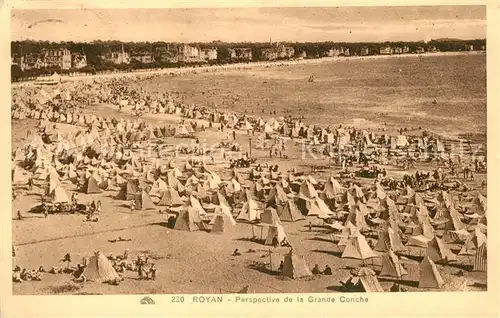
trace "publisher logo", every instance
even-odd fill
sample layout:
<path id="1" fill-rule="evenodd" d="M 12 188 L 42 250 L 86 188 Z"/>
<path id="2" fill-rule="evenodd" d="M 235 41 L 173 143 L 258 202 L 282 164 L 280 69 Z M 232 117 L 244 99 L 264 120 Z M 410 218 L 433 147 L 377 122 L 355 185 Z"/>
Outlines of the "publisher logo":
<path id="1" fill-rule="evenodd" d="M 155 302 L 151 297 L 147 296 L 143 298 L 142 298 L 140 302 L 140 304 L 155 304 Z"/>

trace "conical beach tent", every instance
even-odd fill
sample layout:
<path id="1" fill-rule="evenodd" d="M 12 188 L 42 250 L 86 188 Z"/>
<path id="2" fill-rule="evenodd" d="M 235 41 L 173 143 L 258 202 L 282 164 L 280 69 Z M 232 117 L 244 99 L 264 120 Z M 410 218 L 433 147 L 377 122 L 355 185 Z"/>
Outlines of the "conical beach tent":
<path id="1" fill-rule="evenodd" d="M 380 233 L 379 237 L 374 249 L 376 251 L 383 252 L 387 252 L 391 250 L 395 252 L 401 251 L 406 249 L 405 247 L 399 238 L 398 234 L 390 227 L 388 227 L 387 230 Z"/>
<path id="2" fill-rule="evenodd" d="M 269 226 L 268 233 L 267 237 L 265 241 L 265 245 L 272 245 L 273 243 L 273 239 L 276 238 L 280 244 L 285 238 L 286 240 L 286 234 L 283 226 L 276 222 L 273 225 Z"/>
<path id="3" fill-rule="evenodd" d="M 332 177 L 330 178 L 329 178 L 325 185 L 323 193 L 327 199 L 333 199 L 342 194 L 343 192 L 343 188 L 339 183 L 337 180 Z"/>
<path id="4" fill-rule="evenodd" d="M 218 233 L 216 234 L 225 233 L 231 231 L 234 227 L 234 220 L 231 216 L 224 213 L 219 213 L 214 216 L 214 219 L 211 231 L 211 233 Z"/>
<path id="5" fill-rule="evenodd" d="M 315 197 L 315 198 L 309 201 L 310 207 L 307 213 L 307 216 L 316 216 L 319 218 L 325 219 L 333 216 L 334 214 L 328 207 L 323 200 L 318 197 Z"/>
<path id="6" fill-rule="evenodd" d="M 368 244 L 365 237 L 361 234 L 356 234 L 358 235 L 351 236 L 348 240 L 345 248 L 343 253 L 341 257 L 343 258 L 347 258 L 363 260 L 376 257 L 376 254 L 372 250 Z"/>
<path id="7" fill-rule="evenodd" d="M 191 195 L 189 199 L 190 199 L 190 203 L 191 207 L 192 207 L 197 210 L 199 215 L 202 216 L 202 215 L 206 215 L 207 213 L 203 208 L 201 205 L 201 204 L 198 199 Z"/>
<path id="8" fill-rule="evenodd" d="M 194 231 L 207 229 L 205 225 L 202 221 L 197 210 L 192 207 L 189 207 L 180 211 L 176 219 L 174 229 L 181 230 Z"/>
<path id="9" fill-rule="evenodd" d="M 138 188 L 138 184 L 137 180 L 130 180 L 123 184 L 119 193 L 117 194 L 116 199 L 119 200 L 132 200 L 136 197 L 135 196 L 139 190 Z"/>
<path id="10" fill-rule="evenodd" d="M 169 186 L 163 193 L 163 194 L 159 202 L 158 201 L 158 206 L 180 206 L 184 204 L 184 203 L 176 190 Z"/>
<path id="11" fill-rule="evenodd" d="M 238 220 L 254 221 L 260 219 L 260 211 L 258 210 L 258 206 L 256 202 L 253 199 L 249 198 L 247 202 L 244 203 L 242 208 L 240 212 L 237 217 L 237 221 Z"/>
<path id="12" fill-rule="evenodd" d="M 376 273 L 371 269 L 367 267 L 359 267 L 351 270 L 351 281 L 360 291 L 369 293 L 376 292 L 384 292 L 383 288 L 381 287 L 380 283 L 377 278 Z"/>
<path id="13" fill-rule="evenodd" d="M 168 188 L 167 183 L 160 178 L 158 178 L 153 184 L 149 193 L 150 196 L 155 196 L 161 198 L 163 194 Z"/>
<path id="14" fill-rule="evenodd" d="M 400 262 L 399 258 L 397 256 L 393 251 L 389 250 L 386 254 L 382 255 L 382 269 L 380 273 L 380 276 L 388 277 L 392 277 L 396 278 L 401 279 L 403 275 L 407 275 L 407 272 Z"/>
<path id="15" fill-rule="evenodd" d="M 80 191 L 87 194 L 91 194 L 100 193 L 102 192 L 98 185 L 98 183 L 94 177 L 90 175 L 84 184 L 80 189 Z"/>
<path id="16" fill-rule="evenodd" d="M 435 263 L 443 262 L 456 261 L 456 255 L 452 253 L 450 249 L 446 247 L 444 242 L 440 239 L 438 237 L 434 237 L 428 244 L 426 251 L 426 255 Z"/>
<path id="17" fill-rule="evenodd" d="M 267 207 L 261 215 L 261 223 L 271 224 L 271 225 L 275 223 L 276 222 L 281 224 L 281 221 L 279 216 L 278 215 L 276 210 L 270 207 Z"/>
<path id="18" fill-rule="evenodd" d="M 14 167 L 12 170 L 12 183 L 21 184 L 21 183 L 25 183 L 27 182 L 26 178 L 18 167 Z"/>
<path id="19" fill-rule="evenodd" d="M 156 207 L 151 198 L 143 189 L 140 193 L 135 195 L 135 209 L 138 210 L 142 210 L 155 209 Z"/>
<path id="20" fill-rule="evenodd" d="M 353 224 L 361 231 L 363 231 L 369 228 L 366 222 L 365 218 L 363 214 L 358 208 L 354 208 L 348 215 L 347 217 L 347 221 L 352 223 Z"/>
<path id="21" fill-rule="evenodd" d="M 459 253 L 459 255 L 475 255 L 478 247 L 482 245 L 487 240 L 486 235 L 481 232 L 480 228 L 476 227 L 473 232 L 471 232 L 468 236 Z"/>
<path id="22" fill-rule="evenodd" d="M 295 254 L 293 250 L 290 251 L 285 257 L 283 264 L 282 275 L 295 279 L 303 277 L 312 276 L 312 273 L 308 267 L 303 256 L 299 256 Z"/>
<path id="23" fill-rule="evenodd" d="M 339 246 L 346 246 L 349 239 L 353 236 L 361 235 L 358 228 L 350 222 L 348 221 L 343 227 L 341 234 L 336 237 L 339 237 L 339 240 L 337 244 Z"/>
<path id="24" fill-rule="evenodd" d="M 278 215 L 282 221 L 287 222 L 294 222 L 296 221 L 305 219 L 305 218 L 300 212 L 296 205 L 292 199 L 288 199 L 285 203 L 285 204 L 280 205 L 277 207 L 277 211 Z"/>
<path id="25" fill-rule="evenodd" d="M 426 255 L 420 265 L 420 271 L 419 286 L 421 288 L 430 288 L 439 289 L 444 285 L 444 281 L 441 276 L 436 266 L 432 260 Z"/>
<path id="26" fill-rule="evenodd" d="M 112 281 L 120 278 L 110 262 L 102 252 L 96 252 L 90 259 L 83 273 L 87 280 L 100 283 Z"/>
<path id="27" fill-rule="evenodd" d="M 311 183 L 306 180 L 304 180 L 300 187 L 299 194 L 298 196 L 303 199 L 308 200 L 318 197 L 318 194 L 314 187 Z"/>
<path id="28" fill-rule="evenodd" d="M 59 185 L 55 187 L 55 188 L 49 196 L 52 202 L 55 203 L 65 203 L 69 202 L 69 199 L 67 193 L 61 185 Z"/>

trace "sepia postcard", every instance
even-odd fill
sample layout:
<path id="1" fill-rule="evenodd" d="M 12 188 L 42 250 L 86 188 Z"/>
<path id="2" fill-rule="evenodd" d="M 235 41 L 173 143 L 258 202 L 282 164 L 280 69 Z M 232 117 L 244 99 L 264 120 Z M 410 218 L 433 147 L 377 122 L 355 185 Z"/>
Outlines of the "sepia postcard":
<path id="1" fill-rule="evenodd" d="M 498 158 L 494 107 L 498 100 L 498 2 L 410 2 L 403 5 L 387 2 L 211 2 L 73 2 L 27 1 L 5 3 L 1 10 L 3 103 L 4 139 L 4 210 L 2 222 L 2 283 L 0 315 L 7 317 L 56 316 L 283 316 L 290 317 L 335 316 L 498 316 L 496 181 Z"/>

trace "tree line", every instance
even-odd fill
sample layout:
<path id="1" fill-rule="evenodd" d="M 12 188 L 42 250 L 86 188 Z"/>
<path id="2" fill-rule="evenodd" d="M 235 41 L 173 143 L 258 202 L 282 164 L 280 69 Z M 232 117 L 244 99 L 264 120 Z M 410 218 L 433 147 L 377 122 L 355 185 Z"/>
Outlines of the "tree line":
<path id="1" fill-rule="evenodd" d="M 55 49 L 63 47 L 74 53 L 86 54 L 88 66 L 78 70 L 63 70 L 56 68 L 35 69 L 22 71 L 17 69 L 15 65 L 12 66 L 12 78 L 32 77 L 55 72 L 66 73 L 78 72 L 91 73 L 118 70 L 123 71 L 148 68 L 182 67 L 184 63 L 165 63 L 156 58 L 152 64 L 144 65 L 136 61 L 126 65 L 115 65 L 107 63 L 99 57 L 108 52 L 121 51 L 122 47 L 127 52 L 148 52 L 155 56 L 158 48 L 172 47 L 181 43 L 173 42 L 124 42 L 120 41 L 64 42 L 34 41 L 11 41 L 11 55 L 19 55 L 41 53 L 43 49 Z M 315 58 L 323 56 L 329 49 L 343 47 L 349 49 L 351 55 L 356 55 L 364 48 L 368 48 L 371 54 L 377 54 L 381 46 L 408 47 L 411 52 L 419 48 L 426 50 L 433 47 L 443 52 L 458 51 L 464 51 L 466 45 L 473 45 L 475 50 L 479 50 L 486 45 L 486 39 L 465 40 L 455 39 L 440 39 L 427 42 L 385 42 L 381 43 L 373 42 L 358 42 L 354 43 L 329 41 L 321 42 L 279 42 L 284 45 L 294 47 L 295 56 L 299 56 L 302 52 L 306 53 L 307 58 Z M 230 58 L 229 48 L 250 48 L 252 52 L 252 61 L 262 61 L 263 57 L 261 53 L 263 48 L 271 47 L 269 42 L 229 42 L 214 41 L 207 43 L 195 42 L 186 44 L 203 48 L 217 48 L 217 60 L 209 62 L 213 64 L 224 64 L 238 62 Z"/>

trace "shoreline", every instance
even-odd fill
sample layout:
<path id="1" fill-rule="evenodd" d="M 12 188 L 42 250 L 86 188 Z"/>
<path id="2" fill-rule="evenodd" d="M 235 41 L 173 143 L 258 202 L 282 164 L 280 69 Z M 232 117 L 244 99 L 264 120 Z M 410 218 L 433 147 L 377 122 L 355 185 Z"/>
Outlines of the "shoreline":
<path id="1" fill-rule="evenodd" d="M 360 60 L 367 61 L 369 60 L 398 58 L 403 59 L 407 57 L 419 58 L 423 56 L 427 58 L 435 56 L 469 56 L 481 53 L 473 52 L 439 52 L 419 55 L 415 54 L 401 55 L 380 55 L 348 58 L 344 57 L 335 57 L 319 59 L 302 60 L 294 61 L 278 61 L 262 63 L 248 63 L 233 64 L 221 66 L 214 66 L 196 67 L 176 69 L 168 69 L 126 73 L 118 73 L 72 77 L 68 77 L 69 80 L 59 85 L 48 87 L 49 89 L 56 88 L 67 85 L 71 86 L 77 83 L 91 83 L 95 80 L 104 84 L 107 80 L 121 80 L 125 86 L 129 84 L 132 86 L 151 81 L 162 80 L 182 80 L 181 75 L 192 76 L 193 81 L 197 77 L 192 75 L 201 75 L 196 81 L 204 81 L 208 79 L 212 76 L 221 76 L 233 74 L 243 74 L 265 71 L 266 69 L 275 70 L 280 70 L 272 67 L 300 66 L 311 65 L 316 67 L 322 63 L 326 66 L 331 63 Z M 447 139 L 458 141 L 464 137 L 460 135 L 464 131 L 447 131 L 428 129 L 429 132 L 440 136 Z M 358 128 L 366 128 L 365 117 L 356 118 L 359 122 L 354 121 L 344 122 L 338 122 L 340 124 Z M 207 105 L 208 109 L 242 115 L 244 112 L 238 109 L 226 109 L 214 108 Z M 486 132 L 471 131 L 467 132 L 474 135 L 479 134 L 478 138 L 482 140 Z M 24 82 L 29 85 L 18 86 L 17 89 L 40 87 L 30 83 Z M 384 131 L 385 126 L 375 124 L 372 129 Z M 261 118 L 271 118 L 277 115 L 265 114 L 259 114 Z M 155 118 L 156 116 L 149 114 L 153 120 L 162 120 L 165 118 Z M 315 121 L 305 119 L 305 122 L 315 125 Z M 376 65 L 366 61 L 365 66 Z M 349 64 L 344 64 L 345 67 L 349 67 Z M 286 68 L 281 70 L 287 72 Z M 204 79 L 203 74 L 208 77 Z M 356 63 L 351 66 L 356 67 Z M 169 75 L 172 73 L 176 75 Z"/>
<path id="2" fill-rule="evenodd" d="M 144 77 L 159 76 L 164 75 L 175 76 L 191 74 L 224 72 L 229 71 L 237 71 L 262 68 L 291 66 L 298 65 L 320 64 L 324 63 L 335 62 L 363 60 L 373 60 L 395 58 L 407 58 L 449 56 L 474 55 L 481 54 L 486 54 L 486 52 L 478 51 L 472 52 L 443 52 L 416 54 L 386 55 L 361 56 L 347 57 L 327 57 L 315 59 L 310 59 L 287 61 L 254 62 L 230 64 L 218 66 L 185 67 L 181 68 L 172 68 L 148 70 L 144 71 L 138 70 L 131 72 L 120 72 L 104 74 L 90 75 L 66 76 L 61 76 L 63 85 L 64 82 L 83 81 L 87 81 L 100 79 L 104 80 L 108 79 L 127 78 L 135 79 Z M 33 80 L 25 82 L 19 82 L 11 83 L 12 87 L 36 86 Z"/>

